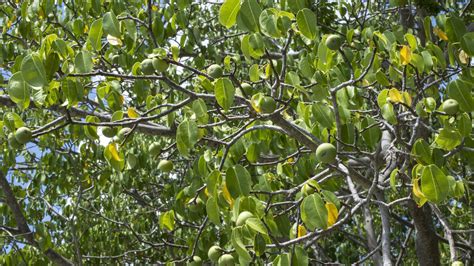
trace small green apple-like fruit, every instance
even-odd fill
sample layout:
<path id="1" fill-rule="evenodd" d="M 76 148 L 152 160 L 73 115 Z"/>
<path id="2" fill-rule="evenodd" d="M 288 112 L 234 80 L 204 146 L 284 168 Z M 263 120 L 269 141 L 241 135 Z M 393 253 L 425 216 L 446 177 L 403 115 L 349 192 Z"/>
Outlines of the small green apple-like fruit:
<path id="1" fill-rule="evenodd" d="M 446 114 L 451 115 L 455 115 L 459 110 L 459 104 L 456 100 L 452 99 L 449 99 L 443 102 L 443 110 Z"/>
<path id="2" fill-rule="evenodd" d="M 337 50 L 341 47 L 344 42 L 344 38 L 341 36 L 334 34 L 328 36 L 325 43 L 328 48 L 332 50 Z"/>
<path id="3" fill-rule="evenodd" d="M 453 266 L 464 266 L 464 263 L 460 261 L 455 261 L 450 265 Z"/>
<path id="4" fill-rule="evenodd" d="M 425 105 L 427 110 L 432 111 L 436 109 L 436 100 L 432 97 L 427 97 L 425 100 Z"/>
<path id="5" fill-rule="evenodd" d="M 161 145 L 157 142 L 153 142 L 155 143 L 152 143 L 149 147 L 148 151 L 150 155 L 150 156 L 154 157 L 161 153 Z"/>
<path id="6" fill-rule="evenodd" d="M 318 188 L 319 186 L 319 185 L 316 180 L 311 180 L 302 186 L 301 191 L 305 197 L 306 196 L 309 195 L 315 192 L 315 188 Z"/>
<path id="7" fill-rule="evenodd" d="M 242 90 L 248 95 L 251 95 L 252 93 L 253 88 L 250 84 L 246 83 L 242 83 L 241 86 Z"/>
<path id="8" fill-rule="evenodd" d="M 215 79 L 219 78 L 223 76 L 223 70 L 221 66 L 216 64 L 215 64 L 208 66 L 207 71 L 208 75 Z"/>
<path id="9" fill-rule="evenodd" d="M 152 62 L 153 64 L 153 66 L 156 71 L 163 72 L 167 70 L 169 66 L 168 62 L 162 59 L 155 57 Z"/>
<path id="10" fill-rule="evenodd" d="M 201 266 L 202 264 L 202 259 L 198 256 L 193 256 L 193 260 L 189 263 L 187 264 L 190 266 Z"/>
<path id="11" fill-rule="evenodd" d="M 240 213 L 237 219 L 236 224 L 237 226 L 241 226 L 245 224 L 246 220 L 250 218 L 253 218 L 254 216 L 253 214 L 247 211 L 244 211 Z"/>
<path id="12" fill-rule="evenodd" d="M 119 140 L 123 140 L 132 130 L 131 128 L 123 128 L 118 132 L 117 137 Z"/>
<path id="13" fill-rule="evenodd" d="M 218 263 L 219 266 L 234 266 L 235 264 L 233 256 L 229 254 L 224 254 L 219 258 Z"/>
<path id="14" fill-rule="evenodd" d="M 222 249 L 218 246 L 214 245 L 208 251 L 208 255 L 209 259 L 213 262 L 217 262 L 222 253 Z"/>
<path id="15" fill-rule="evenodd" d="M 17 141 L 15 137 L 15 134 L 11 133 L 8 136 L 7 141 L 8 139 L 8 143 L 11 148 L 16 149 L 20 148 L 23 145 Z"/>
<path id="16" fill-rule="evenodd" d="M 261 101 L 260 104 L 260 108 L 261 112 L 267 114 L 271 113 L 275 111 L 277 107 L 275 100 L 272 97 L 268 96 L 264 96 Z"/>
<path id="17" fill-rule="evenodd" d="M 153 64 L 153 59 L 147 59 L 149 58 L 142 60 L 141 65 L 140 63 L 142 73 L 146 75 L 150 75 L 154 74 L 155 70 Z"/>
<path id="18" fill-rule="evenodd" d="M 17 129 L 14 135 L 15 135 L 15 138 L 19 144 L 24 144 L 31 140 L 32 137 L 32 133 L 30 129 L 26 127 L 21 127 Z"/>
<path id="19" fill-rule="evenodd" d="M 173 162 L 169 160 L 161 160 L 158 165 L 158 169 L 164 172 L 169 172 L 173 170 Z"/>
<path id="20" fill-rule="evenodd" d="M 117 128 L 113 127 L 105 127 L 103 128 L 102 129 L 102 134 L 107 137 L 110 138 L 114 137 L 117 133 Z"/>
<path id="21" fill-rule="evenodd" d="M 324 143 L 319 145 L 316 151 L 316 156 L 319 161 L 325 163 L 331 163 L 335 161 L 336 156 L 337 152 L 335 146 L 330 143 Z"/>

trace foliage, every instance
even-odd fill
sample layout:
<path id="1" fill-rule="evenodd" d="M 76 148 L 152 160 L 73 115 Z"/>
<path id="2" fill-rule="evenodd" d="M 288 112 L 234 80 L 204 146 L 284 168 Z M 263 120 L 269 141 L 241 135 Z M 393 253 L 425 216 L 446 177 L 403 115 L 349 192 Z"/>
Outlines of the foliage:
<path id="1" fill-rule="evenodd" d="M 165 1 L 112 0 L 70 1 L 28 0 L 3 2 L 0 8 L 2 87 L 0 91 L 0 236 L 2 265 L 37 264 L 162 264 L 173 265 L 210 263 L 208 253 L 221 265 L 247 264 L 304 265 L 322 263 L 421 264 L 432 265 L 474 260 L 472 199 L 474 152 L 472 125 L 474 77 L 474 39 L 471 1 L 444 1 L 370 1 L 242 0 L 206 1 L 177 0 Z M 328 146 L 316 157 L 316 150 L 320 144 Z M 416 18 L 404 20 L 406 12 Z"/>

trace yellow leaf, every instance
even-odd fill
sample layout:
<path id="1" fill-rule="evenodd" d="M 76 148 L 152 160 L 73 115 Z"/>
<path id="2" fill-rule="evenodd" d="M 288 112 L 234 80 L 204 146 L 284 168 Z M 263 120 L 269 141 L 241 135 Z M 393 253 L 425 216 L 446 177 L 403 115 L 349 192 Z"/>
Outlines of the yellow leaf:
<path id="1" fill-rule="evenodd" d="M 400 51 L 400 57 L 402 65 L 408 65 L 410 63 L 412 55 L 411 51 L 409 47 L 405 45 L 403 45 L 401 50 Z"/>
<path id="2" fill-rule="evenodd" d="M 297 234 L 297 238 L 301 237 L 307 234 L 307 232 L 306 228 L 302 225 L 298 225 Z"/>
<path id="3" fill-rule="evenodd" d="M 131 118 L 135 119 L 140 117 L 140 116 L 136 110 L 133 107 L 129 107 L 127 111 L 128 117 Z"/>
<path id="4" fill-rule="evenodd" d="M 433 31 L 441 40 L 448 41 L 448 38 L 445 32 L 438 27 L 435 27 L 433 30 Z"/>
<path id="5" fill-rule="evenodd" d="M 207 186 L 204 191 L 205 194 L 208 198 L 209 196 L 209 192 Z"/>
<path id="6" fill-rule="evenodd" d="M 89 29 L 88 25 L 85 25 L 84 29 L 84 33 L 86 33 L 90 30 Z"/>
<path id="7" fill-rule="evenodd" d="M 154 5 L 152 7 L 153 12 L 154 11 L 158 11 L 158 7 Z"/>
<path id="8" fill-rule="evenodd" d="M 109 144 L 108 144 L 107 148 L 112 156 L 113 160 L 117 161 L 119 162 L 124 160 L 120 157 L 120 156 L 118 152 L 117 147 L 115 143 L 111 143 Z"/>
<path id="9" fill-rule="evenodd" d="M 403 99 L 402 95 L 398 89 L 394 88 L 393 88 L 389 90 L 388 95 L 390 98 L 391 102 L 397 103 L 404 102 Z"/>
<path id="10" fill-rule="evenodd" d="M 411 106 L 412 102 L 412 99 L 409 93 L 409 92 L 406 91 L 402 93 L 403 101 L 403 102 L 409 106 Z"/>
<path id="11" fill-rule="evenodd" d="M 466 65 L 467 64 L 469 63 L 470 59 L 466 52 L 463 50 L 461 50 L 459 54 L 459 59 L 461 63 Z"/>
<path id="12" fill-rule="evenodd" d="M 413 195 L 415 196 L 415 200 L 417 203 L 420 208 L 425 202 L 426 204 L 427 199 L 421 190 L 419 186 L 419 179 L 414 179 L 413 182 Z"/>
<path id="13" fill-rule="evenodd" d="M 332 226 L 337 220 L 338 218 L 338 211 L 336 206 L 332 203 L 331 202 L 327 202 L 325 205 L 328 212 L 328 227 Z"/>
<path id="14" fill-rule="evenodd" d="M 224 183 L 223 188 L 223 195 L 226 201 L 227 201 L 231 208 L 233 208 L 233 203 L 234 201 L 230 194 L 230 192 L 228 190 L 226 183 Z"/>

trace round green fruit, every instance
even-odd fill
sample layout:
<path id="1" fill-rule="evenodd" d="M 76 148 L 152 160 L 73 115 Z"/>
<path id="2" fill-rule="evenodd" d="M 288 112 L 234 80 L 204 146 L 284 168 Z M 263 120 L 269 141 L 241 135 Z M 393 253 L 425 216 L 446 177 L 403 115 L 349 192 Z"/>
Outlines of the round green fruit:
<path id="1" fill-rule="evenodd" d="M 316 156 L 319 161 L 325 163 L 333 163 L 335 160 L 337 152 L 335 146 L 329 143 L 324 143 L 319 145 L 316 151 Z"/>
<path id="2" fill-rule="evenodd" d="M 152 62 L 153 64 L 153 66 L 156 71 L 163 72 L 167 70 L 169 66 L 168 62 L 162 59 L 154 57 Z"/>
<path id="3" fill-rule="evenodd" d="M 11 132 L 8 136 L 8 143 L 11 148 L 16 149 L 20 148 L 23 145 L 17 141 L 14 134 L 12 133 Z"/>
<path id="4" fill-rule="evenodd" d="M 149 147 L 148 151 L 150 155 L 150 156 L 154 157 L 161 153 L 161 145 L 157 142 L 153 142 L 155 143 L 152 143 Z"/>
<path id="5" fill-rule="evenodd" d="M 141 64 L 140 63 L 142 73 L 146 75 L 150 75 L 154 74 L 155 70 L 153 64 L 153 59 L 146 59 L 142 61 Z"/>
<path id="6" fill-rule="evenodd" d="M 450 265 L 453 266 L 464 266 L 464 263 L 461 261 L 455 261 Z"/>
<path id="7" fill-rule="evenodd" d="M 260 108 L 261 112 L 267 114 L 271 113 L 275 111 L 277 107 L 275 100 L 272 97 L 268 96 L 264 96 L 261 101 L 260 104 Z"/>
<path id="8" fill-rule="evenodd" d="M 209 76 L 216 79 L 222 77 L 223 75 L 223 70 L 221 66 L 216 64 L 213 64 L 207 68 L 207 72 Z"/>
<path id="9" fill-rule="evenodd" d="M 234 266 L 235 264 L 233 256 L 229 254 L 224 254 L 219 258 L 218 263 L 219 266 Z"/>
<path id="10" fill-rule="evenodd" d="M 334 34 L 328 36 L 325 43 L 328 48 L 332 50 L 337 50 L 341 47 L 344 42 L 344 38 L 341 36 Z"/>
<path id="11" fill-rule="evenodd" d="M 443 110 L 446 114 L 451 115 L 455 115 L 459 110 L 459 104 L 456 100 L 452 99 L 449 99 L 443 102 Z"/>
<path id="12" fill-rule="evenodd" d="M 131 128 L 123 128 L 118 132 L 117 137 L 119 140 L 123 140 L 132 130 Z"/>
<path id="13" fill-rule="evenodd" d="M 32 137 L 32 133 L 30 129 L 26 127 L 21 127 L 17 129 L 14 135 L 17 142 L 21 144 L 24 144 L 30 141 Z"/>
<path id="14" fill-rule="evenodd" d="M 114 137 L 117 133 L 117 128 L 109 127 L 105 127 L 103 128 L 102 129 L 102 134 L 107 137 L 110 138 Z"/>
<path id="15" fill-rule="evenodd" d="M 169 160 L 161 160 L 158 165 L 158 169 L 164 172 L 169 172 L 173 170 L 173 162 Z"/>
<path id="16" fill-rule="evenodd" d="M 310 181 L 303 185 L 303 187 L 301 189 L 302 194 L 305 196 L 312 194 L 315 192 L 315 187 L 319 186 L 315 180 L 310 180 Z"/>
<path id="17" fill-rule="evenodd" d="M 252 93 L 253 88 L 252 87 L 250 84 L 246 83 L 242 83 L 241 86 L 242 90 L 248 95 L 251 95 Z"/>
<path id="18" fill-rule="evenodd" d="M 212 246 L 208 251 L 208 255 L 209 259 L 213 262 L 217 262 L 222 253 L 222 249 L 218 246 Z"/>
<path id="19" fill-rule="evenodd" d="M 245 224 L 246 220 L 250 218 L 253 218 L 254 216 L 253 214 L 247 211 L 244 211 L 240 213 L 237 219 L 236 224 L 237 226 L 241 226 Z"/>
<path id="20" fill-rule="evenodd" d="M 194 266 L 201 266 L 202 264 L 202 259 L 198 256 L 193 256 L 193 260 L 187 265 Z"/>
<path id="21" fill-rule="evenodd" d="M 436 101 L 433 97 L 429 97 L 425 99 L 425 105 L 427 110 L 432 111 L 436 109 Z"/>

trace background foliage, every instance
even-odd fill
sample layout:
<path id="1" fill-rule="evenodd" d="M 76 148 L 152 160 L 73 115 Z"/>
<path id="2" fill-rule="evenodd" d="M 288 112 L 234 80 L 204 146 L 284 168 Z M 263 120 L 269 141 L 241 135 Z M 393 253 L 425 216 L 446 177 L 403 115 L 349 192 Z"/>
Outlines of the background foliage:
<path id="1" fill-rule="evenodd" d="M 11 265 L 142 263 L 175 264 L 209 262 L 208 249 L 216 244 L 222 266 L 226 257 L 240 264 L 300 265 L 329 263 L 408 264 L 433 265 L 462 262 L 472 265 L 474 259 L 473 184 L 474 144 L 472 130 L 474 67 L 473 1 L 386 1 L 229 0 L 221 1 L 52 0 L 10 1 L 0 3 L 1 38 L 0 65 L 2 70 L 0 96 L 0 189 L 0 264 Z M 337 153 L 336 158 L 315 156 L 321 143 L 331 143 Z"/>

